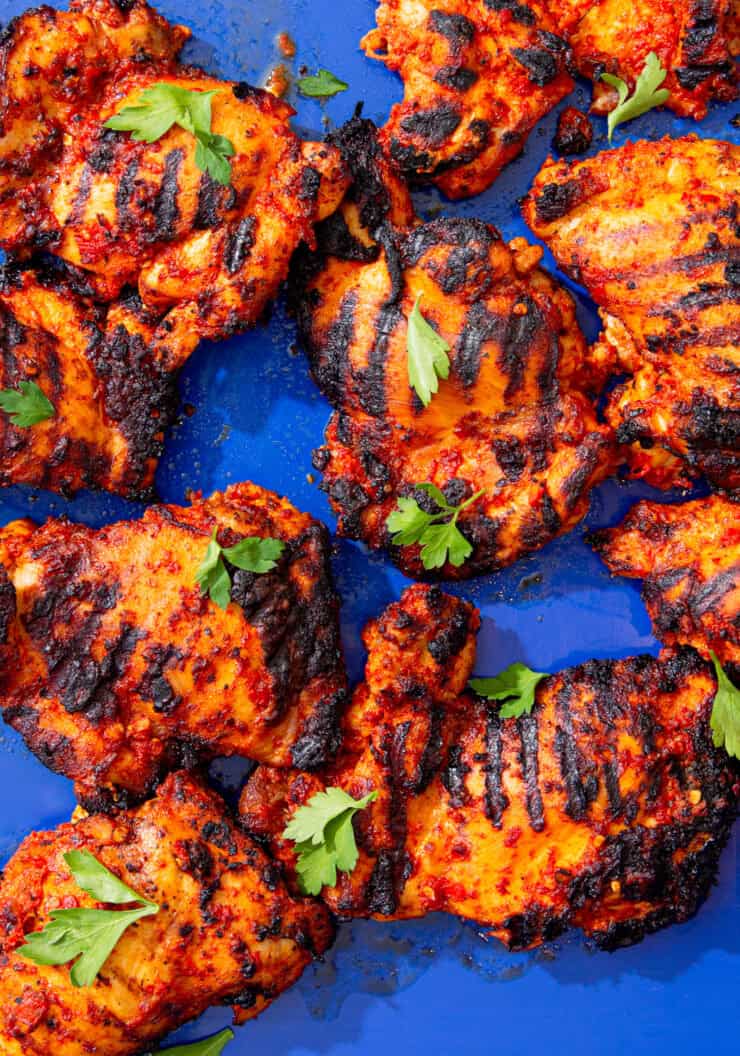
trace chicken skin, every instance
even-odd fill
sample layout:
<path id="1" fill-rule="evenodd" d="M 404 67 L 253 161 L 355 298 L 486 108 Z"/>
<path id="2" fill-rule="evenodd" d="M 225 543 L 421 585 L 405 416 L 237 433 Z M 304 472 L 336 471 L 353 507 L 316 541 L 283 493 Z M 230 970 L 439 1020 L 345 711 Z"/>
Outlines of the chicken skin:
<path id="1" fill-rule="evenodd" d="M 4 716 L 46 766 L 75 780 L 78 797 L 88 809 L 104 809 L 149 794 L 165 770 L 221 755 L 241 755 L 283 766 L 316 767 L 336 748 L 338 712 L 344 701 L 346 684 L 337 624 L 338 604 L 329 568 L 329 543 L 325 527 L 274 494 L 251 484 L 239 484 L 188 507 L 153 506 L 137 521 L 121 522 L 96 530 L 57 519 L 38 527 L 28 520 L 16 521 L 0 532 L 1 604 L 4 656 L 0 655 L 0 705 Z M 250 537 L 280 539 L 285 545 L 274 569 L 261 575 L 231 567 L 231 601 L 224 610 L 200 590 L 196 577 L 214 530 L 223 548 Z"/>
<path id="2" fill-rule="evenodd" d="M 392 545 L 386 522 L 401 496 L 421 496 L 414 485 L 431 481 L 456 505 L 483 489 L 484 495 L 462 513 L 458 526 L 474 550 L 462 567 L 446 562 L 442 576 L 465 577 L 501 568 L 574 526 L 587 512 L 590 489 L 611 470 L 611 430 L 598 422 L 581 370 L 586 349 L 570 296 L 537 266 L 542 252 L 520 239 L 507 246 L 493 227 L 470 219 L 443 219 L 424 224 L 415 222 L 406 191 L 375 139 L 372 124 L 355 120 L 335 137 L 356 180 L 341 212 L 319 227 L 319 251 L 299 256 L 292 278 L 300 326 L 316 383 L 335 409 L 326 433 L 326 444 L 313 456 L 339 520 L 338 532 L 380 548 Z M 426 408 L 408 383 L 407 320 L 420 294 L 422 315 L 450 345 L 450 374 Z M 424 573 L 418 543 L 391 548 L 392 557 L 409 576 Z"/>
<path id="3" fill-rule="evenodd" d="M 740 295 L 738 203 L 740 196 L 740 148 L 729 143 L 688 137 L 630 144 L 577 163 L 547 161 L 524 205 L 525 217 L 535 233 L 547 243 L 560 266 L 589 292 L 599 306 L 605 329 L 590 355 L 593 376 L 626 373 L 632 376 L 611 393 L 605 414 L 622 444 L 630 445 L 628 456 L 634 472 L 661 486 L 685 482 L 686 477 L 704 474 L 718 487 L 734 493 L 740 488 Z"/>
<path id="4" fill-rule="evenodd" d="M 0 1045 L 4 1056 L 79 1056 L 104 1052 L 106 1056 L 131 1056 L 150 1050 L 165 1034 L 217 1003 L 234 1005 L 238 1021 L 255 1016 L 298 979 L 313 955 L 323 953 L 333 938 L 330 917 L 319 902 L 292 898 L 267 856 L 229 821 L 222 800 L 184 772 L 170 775 L 154 799 L 134 810 L 111 817 L 97 815 L 28 836 L 6 867 L 0 885 Z M 90 988 L 73 987 L 68 966 L 41 967 L 17 955 L 26 934 L 44 929 L 54 908 L 103 908 L 77 885 L 63 856 L 72 851 L 87 851 L 136 892 L 162 908 L 126 930 Z"/>
<path id="5" fill-rule="evenodd" d="M 243 792 L 240 809 L 247 831 L 267 839 L 295 881 L 293 845 L 280 835 L 295 810 L 324 786 L 339 786 L 355 798 L 377 791 L 377 799 L 355 817 L 359 862 L 352 873 L 340 873 L 336 887 L 323 889 L 325 902 L 339 915 L 399 919 L 445 910 L 486 925 L 512 949 L 533 947 L 575 924 L 606 949 L 633 942 L 656 929 L 692 916 L 708 893 L 736 811 L 737 776 L 726 755 L 713 747 L 709 719 L 716 686 L 710 667 L 691 649 L 618 661 L 592 661 L 540 682 L 533 712 L 518 719 L 501 719 L 498 704 L 489 704 L 466 689 L 475 658 L 476 611 L 466 602 L 442 594 L 438 588 L 416 585 L 365 630 L 369 654 L 365 678 L 343 720 L 344 744 L 336 761 L 320 776 L 258 767 Z"/>
<path id="6" fill-rule="evenodd" d="M 30 427 L 16 426 L 9 415 L 0 411 L 0 485 L 25 484 L 71 494 L 82 488 L 104 489 L 131 499 L 149 499 L 166 429 L 171 423 L 178 407 L 177 372 L 194 349 L 198 337 L 187 331 L 161 326 L 158 316 L 145 309 L 135 291 L 106 306 L 94 303 L 83 273 L 70 268 L 49 265 L 35 269 L 6 268 L 0 275 L 0 389 L 19 391 L 19 385 L 29 381 L 39 386 L 52 405 L 53 416 Z"/>
<path id="7" fill-rule="evenodd" d="M 655 52 L 668 74 L 662 86 L 671 93 L 665 105 L 681 116 L 702 120 L 711 101 L 726 102 L 737 98 L 737 79 L 733 60 L 733 32 L 730 9 L 735 0 L 630 0 L 629 4 L 620 0 L 577 0 L 572 3 L 553 5 L 558 31 L 568 39 L 578 71 L 595 83 L 593 109 L 601 114 L 612 110 L 618 101 L 616 90 L 600 79 L 603 72 L 614 74 L 626 82 L 631 94 L 649 53 Z"/>
<path id="8" fill-rule="evenodd" d="M 257 322 L 285 278 L 291 254 L 302 240 L 311 240 L 314 220 L 333 210 L 345 189 L 337 154 L 317 144 L 302 144 L 288 126 L 293 110 L 268 93 L 243 84 L 220 81 L 173 61 L 188 32 L 169 26 L 140 1 L 118 5 L 112 0 L 82 0 L 67 14 L 41 9 L 10 23 L 0 54 L 0 90 L 7 92 L 16 127 L 26 128 L 30 106 L 44 126 L 38 135 L 50 139 L 40 161 L 21 144 L 0 142 L 8 157 L 0 176 L 0 201 L 12 202 L 0 224 L 0 247 L 19 256 L 44 246 L 87 273 L 99 300 L 114 300 L 126 285 L 137 289 L 145 308 L 167 315 L 167 324 L 212 339 L 231 335 Z M 234 149 L 229 186 L 222 186 L 196 165 L 195 137 L 176 124 L 153 143 L 137 142 L 130 133 L 105 128 L 106 121 L 126 107 L 138 105 L 143 91 L 157 84 L 194 92 L 213 92 L 211 132 L 229 140 Z M 145 42 L 131 55 L 131 35 L 138 39 L 147 20 L 170 45 L 150 53 Z M 107 27 L 115 12 L 116 36 L 125 46 L 109 48 Z M 77 70 L 74 95 L 63 75 L 68 66 Z"/>
<path id="9" fill-rule="evenodd" d="M 621 525 L 592 534 L 591 540 L 611 571 L 619 575 L 644 579 L 643 595 L 657 637 L 667 645 L 690 644 L 706 657 L 712 649 L 723 664 L 733 664 L 740 676 L 740 506 L 724 497 L 716 495 L 677 505 L 642 502 L 633 507 Z"/>
<path id="10" fill-rule="evenodd" d="M 409 179 L 434 182 L 449 198 L 461 198 L 483 191 L 494 181 L 505 164 L 520 153 L 534 125 L 574 88 L 568 71 L 568 45 L 554 33 L 555 23 L 545 4 L 495 0 L 382 0 L 376 14 L 377 26 L 361 42 L 366 53 L 400 74 L 404 84 L 404 100 L 394 107 L 382 135 L 384 144 Z"/>

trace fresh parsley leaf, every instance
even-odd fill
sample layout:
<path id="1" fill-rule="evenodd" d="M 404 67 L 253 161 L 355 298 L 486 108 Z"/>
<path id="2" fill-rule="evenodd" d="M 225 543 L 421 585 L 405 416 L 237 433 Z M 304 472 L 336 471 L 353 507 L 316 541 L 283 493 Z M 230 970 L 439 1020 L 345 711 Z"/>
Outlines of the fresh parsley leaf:
<path id="1" fill-rule="evenodd" d="M 710 654 L 716 673 L 718 688 L 714 699 L 711 717 L 711 726 L 715 747 L 724 747 L 730 756 L 740 759 L 740 690 L 730 680 L 724 671 L 716 654 L 712 650 Z"/>
<path id="2" fill-rule="evenodd" d="M 329 71 L 325 69 L 320 69 L 317 75 L 312 75 L 304 77 L 297 82 L 297 88 L 300 94 L 313 98 L 328 98 L 347 90 L 349 87 L 348 83 L 342 81 Z"/>
<path id="3" fill-rule="evenodd" d="M 203 1040 L 166 1049 L 160 1051 L 162 1056 L 220 1056 L 226 1046 L 234 1037 L 234 1033 L 229 1027 L 219 1033 Z M 144 1056 L 156 1056 L 152 1053 L 148 1053 Z"/>
<path id="4" fill-rule="evenodd" d="M 0 390 L 0 409 L 9 414 L 11 423 L 16 427 L 27 428 L 42 421 L 55 417 L 56 412 L 54 406 L 35 382 L 24 380 L 19 383 L 18 390 L 10 389 Z"/>
<path id="5" fill-rule="evenodd" d="M 271 538 L 249 537 L 228 548 L 222 548 L 217 541 L 217 530 L 214 529 L 203 560 L 196 572 L 196 581 L 200 587 L 202 594 L 207 594 L 221 609 L 226 609 L 231 599 L 231 578 L 224 559 L 237 568 L 259 574 L 263 574 L 275 568 L 277 560 L 283 552 L 285 545 L 282 541 Z"/>
<path id="6" fill-rule="evenodd" d="M 300 887 L 304 894 L 318 895 L 323 886 L 335 886 L 337 878 L 337 871 L 352 872 L 357 864 L 358 854 L 352 823 L 355 814 L 377 798 L 377 792 L 372 792 L 358 801 L 338 787 L 329 787 L 324 791 L 317 793 L 297 811 L 283 832 L 283 837 L 293 841 L 298 858 L 296 867 Z"/>
<path id="7" fill-rule="evenodd" d="M 634 93 L 630 98 L 627 84 L 617 76 L 607 73 L 601 74 L 601 79 L 616 89 L 618 93 L 618 105 L 608 114 L 608 139 L 611 144 L 614 131 L 618 125 L 635 118 L 666 102 L 670 95 L 669 90 L 660 88 L 667 76 L 667 70 L 662 67 L 660 60 L 655 52 L 650 52 L 646 58 L 644 67 L 636 82 Z"/>
<path id="8" fill-rule="evenodd" d="M 482 489 L 458 506 L 451 506 L 440 489 L 431 483 L 422 483 L 415 486 L 430 495 L 438 508 L 436 512 L 430 513 L 420 507 L 415 498 L 399 497 L 396 509 L 387 517 L 386 526 L 392 534 L 392 544 L 399 546 L 421 544 L 421 563 L 427 571 L 442 567 L 448 561 L 456 567 L 461 566 L 472 552 L 472 546 L 456 525 L 461 512 L 485 494 Z"/>
<path id="9" fill-rule="evenodd" d="M 39 965 L 63 965 L 73 961 L 70 976 L 72 984 L 77 987 L 91 986 L 123 934 L 136 921 L 159 912 L 159 906 L 142 897 L 122 882 L 87 851 L 73 851 L 65 855 L 65 860 L 78 886 L 100 902 L 118 905 L 137 903 L 136 907 L 128 910 L 107 910 L 90 908 L 58 909 L 51 912 L 50 921 L 42 931 L 25 935 L 26 944 L 17 950 L 19 955 Z"/>
<path id="10" fill-rule="evenodd" d="M 544 679 L 548 677 L 547 673 L 536 672 L 519 662 L 515 662 L 498 675 L 490 678 L 473 679 L 469 683 L 470 689 L 489 700 L 506 701 L 500 709 L 499 714 L 501 718 L 517 718 L 524 714 L 530 714 L 535 702 L 535 691 L 538 684 Z"/>
<path id="11" fill-rule="evenodd" d="M 106 122 L 104 127 L 119 131 L 130 131 L 134 140 L 153 143 L 177 124 L 196 138 L 195 163 L 200 170 L 207 173 L 218 183 L 228 187 L 231 179 L 231 167 L 228 159 L 235 154 L 234 146 L 228 138 L 211 132 L 211 99 L 219 90 L 197 91 L 162 82 L 158 82 L 149 88 L 142 90 L 135 105 L 125 107 Z"/>
<path id="12" fill-rule="evenodd" d="M 407 337 L 407 359 L 409 384 L 414 390 L 424 406 L 428 406 L 433 395 L 437 393 L 439 385 L 439 378 L 447 379 L 449 375 L 450 363 L 448 354 L 451 348 L 447 343 L 426 320 L 418 308 L 423 294 L 419 294 L 408 320 Z"/>

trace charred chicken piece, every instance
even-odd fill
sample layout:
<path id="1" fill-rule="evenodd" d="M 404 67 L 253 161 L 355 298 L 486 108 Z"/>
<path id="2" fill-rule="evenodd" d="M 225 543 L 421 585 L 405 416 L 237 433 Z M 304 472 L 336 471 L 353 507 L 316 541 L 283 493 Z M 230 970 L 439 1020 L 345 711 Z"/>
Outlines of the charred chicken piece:
<path id="1" fill-rule="evenodd" d="M 730 9 L 735 0 L 632 0 L 626 4 L 620 0 L 579 0 L 574 4 L 566 4 L 563 12 L 552 15 L 571 46 L 578 71 L 594 80 L 595 86 L 593 110 L 605 114 L 617 104 L 617 92 L 600 79 L 604 72 L 615 74 L 625 81 L 632 92 L 650 51 L 656 53 L 668 74 L 663 85 L 671 93 L 665 105 L 680 115 L 700 120 L 705 117 L 710 101 L 728 101 L 737 98 L 737 75 L 732 58 L 734 51 Z"/>
<path id="2" fill-rule="evenodd" d="M 377 28 L 367 34 L 362 43 L 365 52 L 399 73 L 404 83 L 404 100 L 393 108 L 382 140 L 409 179 L 433 182 L 451 198 L 460 198 L 484 191 L 496 178 L 505 164 L 521 152 L 531 130 L 574 86 L 568 71 L 568 49 L 564 41 L 554 33 L 555 23 L 545 4 L 502 0 L 454 0 L 441 5 L 437 0 L 425 0 L 413 4 L 406 0 L 382 0 L 376 14 Z"/>
<path id="3" fill-rule="evenodd" d="M 667 486 L 703 472 L 716 486 L 735 492 L 740 486 L 740 300 L 738 202 L 740 194 L 740 148 L 728 143 L 691 137 L 632 143 L 578 163 L 548 161 L 539 173 L 524 206 L 525 217 L 535 233 L 548 244 L 560 266 L 587 289 L 600 307 L 605 330 L 590 354 L 593 375 L 628 372 L 632 378 L 612 391 L 605 414 L 626 446 L 635 473 Z"/>
<path id="4" fill-rule="evenodd" d="M 51 266 L 23 271 L 8 267 L 0 275 L 0 388 L 17 391 L 23 382 L 32 381 L 43 391 L 53 407 L 53 416 L 30 427 L 16 426 L 8 414 L 0 413 L 0 485 L 25 484 L 71 494 L 82 488 L 104 489 L 131 499 L 151 499 L 154 477 L 166 428 L 172 423 L 178 404 L 176 374 L 196 346 L 197 336 L 186 330 L 161 325 L 161 318 L 144 307 L 133 290 L 109 305 L 96 305 L 83 273 L 70 268 Z"/>
<path id="5" fill-rule="evenodd" d="M 154 799 L 137 809 L 110 817 L 94 815 L 27 838 L 5 868 L 0 889 L 0 1045 L 4 1056 L 52 1053 L 56 1056 L 79 1056 L 83 1053 L 105 1052 L 107 1056 L 132 1056 L 149 1049 L 168 1032 L 202 1013 L 210 1004 L 234 1004 L 238 1021 L 255 1016 L 298 979 L 313 955 L 324 951 L 333 939 L 329 915 L 318 901 L 291 898 L 273 862 L 230 822 L 223 802 L 186 773 L 171 774 Z M 91 988 L 74 988 L 68 967 L 40 967 L 17 955 L 25 934 L 44 929 L 54 908 L 101 907 L 74 882 L 63 856 L 70 851 L 88 851 L 129 886 L 162 908 L 125 931 Z"/>
<path id="6" fill-rule="evenodd" d="M 282 839 L 283 828 L 297 808 L 324 786 L 339 786 L 357 798 L 375 790 L 379 797 L 355 819 L 360 858 L 352 874 L 340 873 L 337 887 L 323 889 L 324 901 L 340 915 L 400 919 L 443 910 L 486 924 L 511 948 L 535 947 L 573 923 L 606 949 L 633 942 L 660 927 L 691 917 L 708 893 L 736 810 L 736 775 L 726 755 L 713 747 L 709 720 L 716 683 L 708 665 L 691 648 L 619 661 L 592 661 L 541 682 L 532 714 L 502 721 L 498 708 L 465 690 L 474 662 L 478 614 L 468 603 L 417 584 L 366 629 L 365 638 L 369 653 L 365 678 L 343 720 L 344 741 L 339 757 L 321 777 L 261 767 L 251 776 L 241 799 L 241 815 L 247 830 L 267 839 L 290 873 L 294 864 L 293 844 Z"/>
<path id="7" fill-rule="evenodd" d="M 712 649 L 723 664 L 733 664 L 740 675 L 740 505 L 719 495 L 676 505 L 639 502 L 619 526 L 592 534 L 591 540 L 613 573 L 644 580 L 643 594 L 657 637 L 668 645 L 690 644 L 707 657 Z"/>
<path id="8" fill-rule="evenodd" d="M 375 140 L 372 124 L 355 120 L 335 137 L 356 180 L 340 212 L 320 227 L 318 253 L 304 252 L 294 268 L 293 287 L 302 333 L 316 382 L 335 409 L 326 433 L 326 445 L 314 454 L 339 521 L 339 534 L 362 539 L 373 547 L 388 547 L 392 539 L 385 523 L 401 496 L 414 495 L 416 483 L 434 482 L 455 506 L 484 488 L 485 495 L 463 513 L 459 525 L 474 551 L 461 568 L 447 563 L 441 573 L 448 577 L 468 576 L 501 568 L 574 526 L 587 512 L 590 489 L 611 470 L 611 431 L 597 421 L 582 371 L 585 346 L 570 296 L 537 266 L 542 252 L 520 239 L 507 246 L 494 228 L 473 219 L 443 219 L 421 225 L 414 220 L 407 194 Z M 408 383 L 407 320 L 420 294 L 422 314 L 450 345 L 450 375 L 426 408 Z M 410 576 L 424 573 L 418 544 L 392 549 L 393 558 Z"/>
<path id="9" fill-rule="evenodd" d="M 345 679 L 337 623 L 338 601 L 332 585 L 326 528 L 276 495 L 251 484 L 239 484 L 188 507 L 153 506 L 137 521 L 119 522 L 96 531 L 58 519 L 39 527 L 24 519 L 0 531 L 0 558 L 5 574 L 1 592 L 6 656 L 0 671 L 0 706 L 6 719 L 47 766 L 75 780 L 78 796 L 88 809 L 103 809 L 148 794 L 166 769 L 219 755 L 241 755 L 283 766 L 316 767 L 336 748 L 338 711 L 345 698 Z M 224 611 L 200 590 L 195 578 L 215 529 L 224 548 L 248 537 L 277 538 L 286 544 L 274 570 L 260 575 L 231 567 L 231 602 Z"/>
<path id="10" fill-rule="evenodd" d="M 0 59 L 0 88 L 11 95 L 16 121 L 23 125 L 29 108 L 41 115 L 44 135 L 54 135 L 39 164 L 23 150 L 0 178 L 0 198 L 14 201 L 0 225 L 0 247 L 19 256 L 45 245 L 71 264 L 87 270 L 100 300 L 115 299 L 126 284 L 136 287 L 145 306 L 169 317 L 169 324 L 212 339 L 228 336 L 256 323 L 286 276 L 291 253 L 303 239 L 311 240 L 314 220 L 332 211 L 342 196 L 344 184 L 337 156 L 325 147 L 300 142 L 289 126 L 292 109 L 268 93 L 243 84 L 220 81 L 174 62 L 172 56 L 140 50 L 113 63 L 104 20 L 118 7 L 110 0 L 85 0 L 69 15 L 29 13 L 10 25 Z M 195 137 L 176 125 L 153 143 L 136 142 L 131 134 L 104 128 L 105 122 L 122 108 L 138 104 L 142 91 L 161 83 L 187 91 L 213 92 L 211 131 L 234 145 L 230 186 L 222 186 L 196 166 Z M 129 22 L 152 19 L 166 37 L 165 23 L 141 2 L 117 17 L 124 22 L 118 34 L 128 41 Z M 37 88 L 32 96 L 14 87 L 27 53 L 39 54 L 29 79 Z M 78 16 L 91 26 L 87 50 L 75 51 L 78 39 L 66 23 Z M 60 69 L 71 62 L 83 84 L 69 102 Z M 175 54 L 186 34 L 169 27 Z M 21 188 L 12 176 L 13 164 L 23 172 Z M 55 111 L 54 102 L 61 91 L 66 102 Z M 46 28 L 61 18 L 61 26 L 49 35 Z"/>

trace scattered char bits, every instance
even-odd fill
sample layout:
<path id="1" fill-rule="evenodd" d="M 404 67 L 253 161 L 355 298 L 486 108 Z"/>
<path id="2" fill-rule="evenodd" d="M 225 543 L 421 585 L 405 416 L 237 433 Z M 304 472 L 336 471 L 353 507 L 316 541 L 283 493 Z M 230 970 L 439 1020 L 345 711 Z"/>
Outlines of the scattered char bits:
<path id="1" fill-rule="evenodd" d="M 502 720 L 498 708 L 465 690 L 474 666 L 478 614 L 468 603 L 417 584 L 366 628 L 368 653 L 365 677 L 344 717 L 344 748 L 321 777 L 260 766 L 247 782 L 239 808 L 244 826 L 269 844 L 295 884 L 295 847 L 281 838 L 287 817 L 324 787 L 337 786 L 356 796 L 379 793 L 357 819 L 358 866 L 322 892 L 325 902 L 341 916 L 405 919 L 440 910 L 461 915 L 489 928 L 512 949 L 527 949 L 555 937 L 570 925 L 580 927 L 605 950 L 633 943 L 655 930 L 692 917 L 708 893 L 736 813 L 737 775 L 726 755 L 713 747 L 709 718 L 716 684 L 710 668 L 692 648 L 667 651 L 660 659 L 644 656 L 618 661 L 592 661 L 541 681 L 531 715 Z M 450 648 L 434 655 L 433 642 L 450 642 Z"/>
<path id="2" fill-rule="evenodd" d="M 587 351 L 570 296 L 538 267 L 542 251 L 519 238 L 507 246 L 493 227 L 475 219 L 453 218 L 420 223 L 413 214 L 408 192 L 370 122 L 356 119 L 333 136 L 352 175 L 353 186 L 334 221 L 319 226 L 316 251 L 303 250 L 293 265 L 291 292 L 313 376 L 334 409 L 323 446 L 314 454 L 314 466 L 323 473 L 322 485 L 338 515 L 338 533 L 390 551 L 393 560 L 409 575 L 460 578 L 500 569 L 578 523 L 587 510 L 590 489 L 614 467 L 611 432 L 599 423 L 581 368 Z M 446 550 L 434 566 L 427 560 L 420 535 L 410 543 L 387 525 L 400 500 L 413 500 L 429 515 L 439 508 L 415 486 L 426 481 L 438 486 L 453 507 L 484 492 L 459 513 L 456 553 Z M 408 383 L 408 320 L 421 293 L 423 318 L 449 346 L 449 375 L 425 407 Z"/>
<path id="3" fill-rule="evenodd" d="M 57 520 L 38 527 L 29 521 L 17 521 L 0 531 L 0 595 L 4 624 L 0 655 L 0 709 L 45 764 L 75 780 L 77 794 L 89 809 L 105 810 L 150 794 L 165 772 L 220 756 L 235 754 L 283 765 L 320 766 L 335 752 L 346 685 L 338 628 L 338 600 L 331 576 L 327 529 L 273 493 L 244 482 L 187 507 L 152 506 L 139 521 L 119 522 L 97 531 Z M 232 568 L 231 603 L 223 610 L 200 591 L 196 578 L 214 529 L 225 548 L 245 538 L 279 539 L 285 545 L 274 569 L 261 574 Z M 22 581 L 25 602 L 18 610 L 13 601 Z"/>
<path id="4" fill-rule="evenodd" d="M 586 114 L 574 107 L 566 107 L 559 116 L 557 129 L 553 144 L 554 149 L 560 154 L 566 156 L 583 153 L 590 147 L 593 137 L 593 125 Z"/>
<path id="5" fill-rule="evenodd" d="M 318 902 L 292 898 L 266 855 L 231 822 L 224 802 L 187 773 L 175 773 L 166 780 L 150 802 L 112 818 L 94 816 L 29 836 L 6 866 L 0 885 L 0 1047 L 4 1056 L 25 1056 L 30 1051 L 71 1054 L 104 1050 L 107 1056 L 131 1056 L 152 1049 L 161 1037 L 215 1004 L 233 1004 L 239 1022 L 256 1015 L 297 980 L 313 956 L 322 953 L 332 941 L 333 931 L 327 910 Z M 26 933 L 42 929 L 48 921 L 48 906 L 96 904 L 77 887 L 62 856 L 72 850 L 85 851 L 161 909 L 125 932 L 105 964 L 101 985 L 79 990 L 72 985 L 68 969 L 40 967 L 17 955 Z"/>

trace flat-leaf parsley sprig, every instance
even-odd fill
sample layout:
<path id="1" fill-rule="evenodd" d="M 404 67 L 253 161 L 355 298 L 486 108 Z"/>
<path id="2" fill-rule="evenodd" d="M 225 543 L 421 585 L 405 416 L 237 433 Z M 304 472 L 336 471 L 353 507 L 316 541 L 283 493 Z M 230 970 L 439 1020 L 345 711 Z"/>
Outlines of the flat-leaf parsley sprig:
<path id="1" fill-rule="evenodd" d="M 234 1033 L 230 1028 L 226 1028 L 217 1034 L 202 1040 L 161 1050 L 156 1054 L 147 1052 L 146 1056 L 220 1056 L 226 1046 L 234 1037 Z"/>
<path id="2" fill-rule="evenodd" d="M 419 306 L 423 296 L 419 293 L 408 320 L 407 331 L 407 364 L 409 384 L 425 407 L 430 403 L 432 396 L 438 392 L 439 379 L 447 379 L 449 375 L 450 363 L 449 357 L 450 347 L 422 315 Z"/>
<path id="3" fill-rule="evenodd" d="M 618 105 L 608 114 L 608 141 L 612 143 L 613 133 L 618 125 L 633 119 L 666 102 L 670 95 L 669 91 L 660 87 L 666 78 L 668 71 L 662 67 L 660 60 L 655 52 L 650 52 L 646 58 L 644 67 L 636 82 L 634 93 L 630 97 L 628 85 L 616 75 L 603 73 L 600 78 L 618 91 Z"/>
<path id="4" fill-rule="evenodd" d="M 714 651 L 710 652 L 717 679 L 718 687 L 714 700 L 711 718 L 711 726 L 715 747 L 724 747 L 729 756 L 740 759 L 740 690 L 730 681 Z"/>
<path id="5" fill-rule="evenodd" d="M 18 955 L 39 965 L 63 965 L 73 961 L 70 977 L 74 987 L 88 987 L 92 985 L 108 958 L 128 927 L 145 917 L 157 914 L 161 908 L 142 896 L 122 882 L 89 852 L 84 851 L 70 851 L 63 856 L 77 885 L 100 903 L 118 905 L 134 904 L 134 908 L 126 910 L 110 910 L 91 908 L 56 909 L 51 912 L 50 921 L 43 930 L 25 936 L 26 944 L 18 949 Z"/>
<path id="6" fill-rule="evenodd" d="M 311 98 L 329 98 L 348 89 L 349 85 L 338 78 L 331 71 L 321 68 L 316 75 L 309 75 L 302 78 L 298 81 L 296 87 L 301 95 Z"/>
<path id="7" fill-rule="evenodd" d="M 535 691 L 538 684 L 549 676 L 545 673 L 533 671 L 521 662 L 514 662 L 497 676 L 470 680 L 469 686 L 475 692 L 486 699 L 505 702 L 499 710 L 499 717 L 504 718 L 518 718 L 525 714 L 531 714 L 535 701 Z"/>
<path id="8" fill-rule="evenodd" d="M 473 548 L 457 526 L 460 514 L 484 494 L 484 490 L 480 490 L 458 506 L 450 505 L 442 491 L 433 484 L 427 482 L 414 485 L 418 489 L 424 491 L 436 503 L 437 511 L 430 513 L 422 508 L 413 497 L 400 497 L 396 509 L 387 518 L 386 525 L 392 536 L 392 543 L 397 546 L 420 544 L 422 564 L 427 571 L 443 567 L 447 561 L 457 567 L 461 566 L 472 552 Z"/>
<path id="9" fill-rule="evenodd" d="M 221 547 L 217 540 L 217 529 L 214 529 L 203 560 L 196 573 L 196 581 L 201 589 L 201 594 L 207 594 L 221 608 L 225 610 L 229 603 L 231 594 L 231 578 L 224 559 L 237 568 L 259 574 L 263 574 L 274 569 L 285 547 L 283 541 L 273 538 L 249 537 L 241 540 L 233 546 L 226 548 Z"/>
<path id="10" fill-rule="evenodd" d="M 358 852 L 352 822 L 353 816 L 377 798 L 377 792 L 372 792 L 357 801 L 339 787 L 330 787 L 324 791 L 316 793 L 305 805 L 298 809 L 284 830 L 283 837 L 293 841 L 298 858 L 296 867 L 300 889 L 306 894 L 318 895 L 323 886 L 334 886 L 337 881 L 337 870 L 348 873 L 352 872 L 357 864 Z"/>
<path id="11" fill-rule="evenodd" d="M 211 99 L 219 90 L 192 90 L 159 81 L 151 87 L 141 91 L 135 105 L 125 107 L 106 122 L 104 127 L 117 131 L 130 131 L 134 140 L 152 143 L 162 137 L 173 125 L 177 125 L 192 135 L 196 141 L 195 163 L 200 170 L 207 173 L 218 183 L 228 187 L 231 179 L 231 166 L 228 159 L 235 154 L 234 146 L 228 138 L 211 132 Z"/>
<path id="12" fill-rule="evenodd" d="M 0 409 L 9 415 L 11 424 L 19 428 L 28 428 L 42 421 L 55 417 L 56 413 L 54 406 L 35 382 L 30 380 L 19 381 L 18 389 L 6 389 L 0 390 Z"/>

